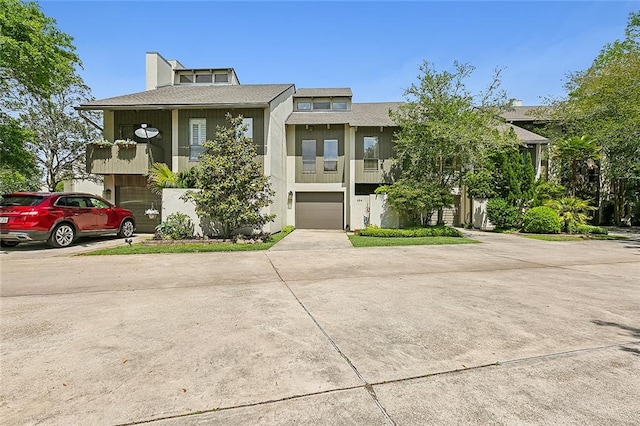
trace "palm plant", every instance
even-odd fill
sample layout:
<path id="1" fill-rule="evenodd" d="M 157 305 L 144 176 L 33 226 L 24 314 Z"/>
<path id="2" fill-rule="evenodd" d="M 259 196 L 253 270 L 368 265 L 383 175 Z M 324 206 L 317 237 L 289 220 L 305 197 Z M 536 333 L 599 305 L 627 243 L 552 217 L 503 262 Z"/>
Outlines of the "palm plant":
<path id="1" fill-rule="evenodd" d="M 590 205 L 588 201 L 575 197 L 564 197 L 559 199 L 547 201 L 545 204 L 557 211 L 564 222 L 564 231 L 571 233 L 575 232 L 580 224 L 584 226 L 591 217 L 588 212 L 596 210 L 596 208 Z"/>
<path id="2" fill-rule="evenodd" d="M 151 165 L 148 174 L 148 187 L 153 193 L 161 195 L 163 188 L 174 188 L 178 187 L 177 175 L 169 168 L 167 164 L 156 162 Z"/>

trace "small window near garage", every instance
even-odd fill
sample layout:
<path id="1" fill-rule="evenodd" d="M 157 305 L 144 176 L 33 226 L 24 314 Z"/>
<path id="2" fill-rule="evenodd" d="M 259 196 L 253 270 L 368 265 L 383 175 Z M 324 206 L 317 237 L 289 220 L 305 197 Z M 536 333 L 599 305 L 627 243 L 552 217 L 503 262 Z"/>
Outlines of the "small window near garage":
<path id="1" fill-rule="evenodd" d="M 189 120 L 190 138 L 190 146 L 189 157 L 190 161 L 199 161 L 199 155 L 204 152 L 204 148 L 202 145 L 206 140 L 206 119 L 202 118 L 192 118 Z"/>
<path id="2" fill-rule="evenodd" d="M 184 74 L 180 75 L 180 80 L 179 78 L 180 83 L 193 83 L 194 81 L 194 77 L 193 75 L 189 75 Z"/>
<path id="3" fill-rule="evenodd" d="M 213 78 L 212 74 L 197 74 L 196 77 L 196 83 L 211 83 L 213 82 Z"/>
<path id="4" fill-rule="evenodd" d="M 346 111 L 347 109 L 347 102 L 333 102 L 332 105 L 332 109 L 335 110 L 342 111 Z"/>
<path id="5" fill-rule="evenodd" d="M 329 102 L 313 102 L 313 109 L 316 110 L 330 110 L 331 108 L 331 103 Z"/>
<path id="6" fill-rule="evenodd" d="M 324 172 L 337 172 L 338 160 L 338 140 L 332 139 L 330 140 L 324 140 L 324 158 L 323 156 L 324 164 Z"/>
<path id="7" fill-rule="evenodd" d="M 364 137 L 364 171 L 377 171 L 378 169 L 379 150 L 378 137 L 376 136 L 372 136 L 368 137 Z"/>
<path id="8" fill-rule="evenodd" d="M 311 102 L 298 102 L 297 105 L 297 110 L 301 111 L 310 110 L 311 110 Z"/>
<path id="9" fill-rule="evenodd" d="M 228 74 L 224 73 L 226 74 L 216 74 L 214 75 L 214 79 L 215 83 L 227 83 L 229 82 L 229 78 Z"/>
<path id="10" fill-rule="evenodd" d="M 302 153 L 303 173 L 312 174 L 316 174 L 316 140 L 302 140 Z"/>

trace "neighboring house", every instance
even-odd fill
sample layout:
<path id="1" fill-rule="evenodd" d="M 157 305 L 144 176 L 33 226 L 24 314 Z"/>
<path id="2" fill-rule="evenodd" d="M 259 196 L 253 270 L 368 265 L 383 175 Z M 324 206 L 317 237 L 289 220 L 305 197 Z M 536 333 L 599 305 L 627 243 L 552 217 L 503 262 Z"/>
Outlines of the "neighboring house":
<path id="1" fill-rule="evenodd" d="M 397 129 L 388 114 L 401 103 L 353 103 L 351 88 L 296 89 L 294 84 L 241 85 L 233 68 L 186 68 L 176 60 L 166 60 L 157 53 L 146 53 L 147 83 L 145 92 L 88 102 L 78 107 L 85 110 L 102 110 L 104 114 L 104 138 L 110 141 L 129 138 L 138 142 L 134 149 L 87 147 L 87 172 L 104 175 L 104 196 L 135 212 L 138 232 L 152 232 L 160 219 L 148 219 L 143 212 L 153 205 L 160 211 L 162 200 L 147 188 L 146 176 L 150 164 L 157 161 L 167 163 L 175 173 L 196 163 L 204 141 L 214 138 L 216 125 L 225 125 L 225 114 L 243 115 L 248 126 L 247 135 L 256 145 L 260 162 L 275 191 L 274 201 L 268 211 L 277 215 L 275 221 L 267 226 L 267 231 L 274 232 L 286 225 L 294 225 L 299 228 L 348 229 L 362 228 L 369 223 L 398 227 L 398 218 L 385 210 L 381 196 L 374 195 L 375 188 L 392 180 L 393 134 Z M 456 195 L 456 207 L 448 211 L 445 218 L 449 224 L 458 225 L 468 220 L 463 195 Z M 518 127 L 512 126 L 523 143 L 534 147 L 546 143 L 544 138 Z M 137 137 L 135 131 L 144 127 L 159 129 L 159 135 L 149 139 Z M 537 155 L 534 162 L 538 171 L 541 156 Z"/>

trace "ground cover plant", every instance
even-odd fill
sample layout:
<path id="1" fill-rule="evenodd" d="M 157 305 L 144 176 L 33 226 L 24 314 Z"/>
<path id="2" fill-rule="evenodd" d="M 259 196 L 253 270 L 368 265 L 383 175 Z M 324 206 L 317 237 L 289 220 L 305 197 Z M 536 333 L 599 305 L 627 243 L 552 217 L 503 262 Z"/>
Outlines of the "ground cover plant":
<path id="1" fill-rule="evenodd" d="M 454 244 L 465 244 L 478 243 L 478 241 L 463 237 L 440 236 L 430 237 L 376 237 L 357 235 L 349 235 L 349 239 L 354 247 L 368 247 L 391 246 L 431 245 Z"/>
<path id="2" fill-rule="evenodd" d="M 81 256 L 102 255 L 118 255 L 141 254 L 178 253 L 211 252 L 252 251 L 267 250 L 291 233 L 295 229 L 291 226 L 287 226 L 277 233 L 271 234 L 268 239 L 260 243 L 246 244 L 235 242 L 208 242 L 205 240 L 190 242 L 180 242 L 169 244 L 146 245 L 142 243 L 138 243 L 130 245 L 111 248 L 102 249 L 80 254 Z"/>
<path id="3" fill-rule="evenodd" d="M 382 228 L 375 226 L 367 226 L 369 227 L 356 231 L 353 235 L 349 235 L 349 239 L 354 247 L 393 246 L 420 245 L 453 244 L 461 244 L 478 242 L 464 237 L 458 229 L 445 226 L 413 227 L 400 229 L 390 228 Z"/>

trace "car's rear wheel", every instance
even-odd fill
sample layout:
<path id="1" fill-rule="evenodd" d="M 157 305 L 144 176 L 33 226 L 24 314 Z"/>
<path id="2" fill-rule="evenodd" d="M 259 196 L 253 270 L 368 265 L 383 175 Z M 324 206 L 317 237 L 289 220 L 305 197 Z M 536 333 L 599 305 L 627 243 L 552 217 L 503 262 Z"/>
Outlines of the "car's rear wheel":
<path id="1" fill-rule="evenodd" d="M 122 222 L 118 236 L 121 237 L 128 238 L 132 236 L 134 233 L 135 227 L 133 221 L 130 219 L 126 219 Z"/>
<path id="2" fill-rule="evenodd" d="M 75 230 L 72 225 L 67 223 L 63 223 L 56 226 L 53 231 L 49 239 L 49 245 L 56 248 L 67 247 L 71 245 L 75 238 Z"/>
<path id="3" fill-rule="evenodd" d="M 19 241 L 9 241 L 1 240 L 0 242 L 0 246 L 3 247 L 14 247 L 18 245 L 19 243 Z"/>

